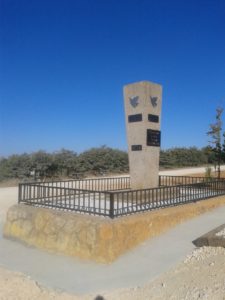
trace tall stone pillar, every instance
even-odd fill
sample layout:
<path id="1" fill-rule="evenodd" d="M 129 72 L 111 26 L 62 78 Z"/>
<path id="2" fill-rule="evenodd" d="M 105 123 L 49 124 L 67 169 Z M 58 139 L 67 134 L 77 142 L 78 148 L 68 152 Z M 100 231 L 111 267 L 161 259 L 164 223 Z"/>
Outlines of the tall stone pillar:
<path id="1" fill-rule="evenodd" d="M 161 115 L 162 93 L 162 87 L 161 85 L 146 81 L 142 81 L 124 86 L 124 99 L 125 107 L 126 125 L 128 145 L 129 162 L 131 182 L 131 189 L 141 189 L 157 187 L 158 185 L 159 160 L 161 135 L 160 128 Z"/>

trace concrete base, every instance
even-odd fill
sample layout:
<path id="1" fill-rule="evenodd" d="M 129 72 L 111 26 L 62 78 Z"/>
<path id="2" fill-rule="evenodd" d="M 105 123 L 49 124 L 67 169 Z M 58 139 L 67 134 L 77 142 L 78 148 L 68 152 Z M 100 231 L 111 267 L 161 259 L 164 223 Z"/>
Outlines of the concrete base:
<path id="1" fill-rule="evenodd" d="M 225 249 L 225 236 L 223 235 L 218 236 L 217 233 L 222 232 L 220 231 L 225 230 L 225 224 L 222 225 L 205 234 L 193 241 L 193 244 L 198 247 L 208 246 L 215 247 L 224 247 Z"/>

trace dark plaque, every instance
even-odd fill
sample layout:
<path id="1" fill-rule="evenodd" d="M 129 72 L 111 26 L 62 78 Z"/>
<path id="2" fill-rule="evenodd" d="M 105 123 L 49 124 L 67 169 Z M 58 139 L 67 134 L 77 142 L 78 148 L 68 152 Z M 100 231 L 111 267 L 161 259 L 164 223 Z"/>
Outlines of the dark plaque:
<path id="1" fill-rule="evenodd" d="M 141 151 L 142 149 L 142 145 L 132 145 L 131 148 L 132 151 Z"/>
<path id="2" fill-rule="evenodd" d="M 149 114 L 148 117 L 148 121 L 156 123 L 159 123 L 159 117 L 160 116 L 156 115 Z"/>
<path id="3" fill-rule="evenodd" d="M 160 147 L 161 133 L 161 132 L 157 130 L 147 129 L 147 146 L 153 146 Z"/>
<path id="4" fill-rule="evenodd" d="M 142 121 L 142 114 L 136 114 L 134 115 L 129 115 L 128 117 L 128 121 L 129 123 L 134 122 L 138 122 Z"/>

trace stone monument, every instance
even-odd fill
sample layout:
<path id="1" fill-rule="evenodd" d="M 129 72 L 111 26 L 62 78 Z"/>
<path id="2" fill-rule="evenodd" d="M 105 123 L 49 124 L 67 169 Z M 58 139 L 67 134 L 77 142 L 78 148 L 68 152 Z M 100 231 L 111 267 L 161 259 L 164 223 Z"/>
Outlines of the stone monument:
<path id="1" fill-rule="evenodd" d="M 128 145 L 129 162 L 131 182 L 131 189 L 143 189 L 157 187 L 158 185 L 159 160 L 161 135 L 160 128 L 162 93 L 162 86 L 158 84 L 147 81 L 142 81 L 124 86 L 124 99 L 125 105 L 126 125 Z"/>

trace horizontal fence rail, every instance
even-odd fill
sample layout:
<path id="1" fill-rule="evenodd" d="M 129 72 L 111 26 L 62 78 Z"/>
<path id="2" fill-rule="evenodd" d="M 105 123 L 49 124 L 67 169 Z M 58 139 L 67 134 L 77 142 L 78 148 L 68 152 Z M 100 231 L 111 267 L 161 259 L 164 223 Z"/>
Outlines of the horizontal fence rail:
<path id="1" fill-rule="evenodd" d="M 159 177 L 159 186 L 168 186 L 181 185 L 196 184 L 194 183 L 207 182 L 212 180 L 214 180 L 206 177 L 201 177 L 183 176 L 174 176 L 162 175 L 160 176 Z"/>
<path id="2" fill-rule="evenodd" d="M 130 189 L 130 177 L 128 176 L 125 176 L 121 177 L 114 177 L 94 178 L 90 178 L 79 180 L 73 180 L 57 181 L 37 182 L 25 183 L 27 184 L 31 184 L 40 186 L 53 187 L 65 188 L 74 189 L 84 189 L 88 190 L 105 191 L 121 190 Z"/>
<path id="3" fill-rule="evenodd" d="M 130 190 L 130 177 L 123 177 L 94 179 L 76 180 L 47 182 L 19 183 L 19 203 L 23 203 L 28 205 L 73 211 L 81 213 L 86 213 L 105 216 L 112 218 L 139 212 L 188 203 L 221 195 L 225 195 L 225 179 L 213 179 L 209 180 L 203 177 L 167 176 L 160 176 L 159 181 L 160 187 L 140 190 Z"/>

